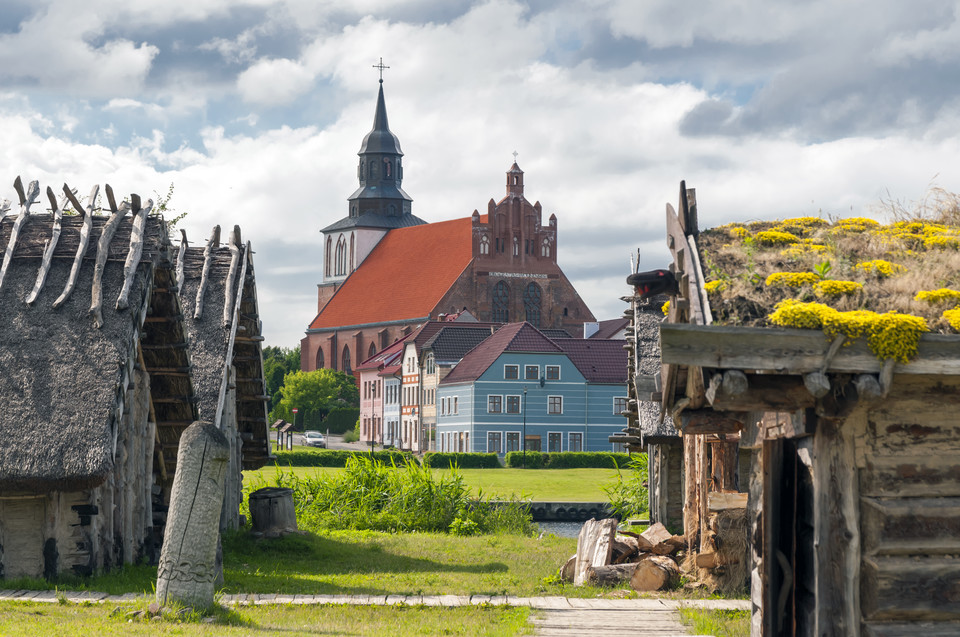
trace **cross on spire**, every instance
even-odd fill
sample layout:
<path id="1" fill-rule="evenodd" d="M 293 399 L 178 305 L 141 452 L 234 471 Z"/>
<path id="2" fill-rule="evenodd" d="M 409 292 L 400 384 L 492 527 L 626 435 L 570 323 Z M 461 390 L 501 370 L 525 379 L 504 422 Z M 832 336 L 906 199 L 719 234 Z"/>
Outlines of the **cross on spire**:
<path id="1" fill-rule="evenodd" d="M 517 159 L 518 153 L 517 151 L 513 151 L 514 162 L 515 164 Z"/>
<path id="2" fill-rule="evenodd" d="M 379 81 L 382 85 L 383 80 L 382 75 L 383 70 L 391 67 L 383 65 L 382 57 L 380 57 L 380 62 L 376 65 L 372 65 L 373 68 L 379 68 Z"/>

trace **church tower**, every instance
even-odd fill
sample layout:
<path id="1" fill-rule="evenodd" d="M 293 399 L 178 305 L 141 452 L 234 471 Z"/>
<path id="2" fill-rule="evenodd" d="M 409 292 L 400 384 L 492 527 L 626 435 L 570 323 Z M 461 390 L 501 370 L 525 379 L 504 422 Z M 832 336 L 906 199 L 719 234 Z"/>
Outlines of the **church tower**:
<path id="1" fill-rule="evenodd" d="M 373 127 L 364 138 L 358 153 L 359 159 L 357 171 L 359 186 L 348 199 L 348 215 L 321 231 L 324 235 L 324 281 L 320 287 L 330 286 L 329 295 L 320 294 L 322 306 L 324 296 L 331 297 L 338 284 L 357 268 L 390 229 L 418 225 L 426 223 L 411 214 L 412 199 L 401 187 L 403 174 L 402 153 L 398 139 L 389 128 L 381 77 Z"/>

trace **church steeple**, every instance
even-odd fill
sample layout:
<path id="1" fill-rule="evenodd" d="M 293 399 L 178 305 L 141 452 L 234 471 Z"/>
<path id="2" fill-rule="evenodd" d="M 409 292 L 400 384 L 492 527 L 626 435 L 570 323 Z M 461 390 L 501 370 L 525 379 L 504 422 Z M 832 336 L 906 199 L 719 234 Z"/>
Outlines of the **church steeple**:
<path id="1" fill-rule="evenodd" d="M 389 129 L 381 76 L 373 127 L 364 138 L 359 153 L 358 173 L 359 187 L 348 199 L 350 217 L 357 218 L 371 213 L 382 218 L 398 218 L 411 214 L 411 206 L 412 200 L 401 188 L 403 174 L 402 153 L 398 139 Z"/>

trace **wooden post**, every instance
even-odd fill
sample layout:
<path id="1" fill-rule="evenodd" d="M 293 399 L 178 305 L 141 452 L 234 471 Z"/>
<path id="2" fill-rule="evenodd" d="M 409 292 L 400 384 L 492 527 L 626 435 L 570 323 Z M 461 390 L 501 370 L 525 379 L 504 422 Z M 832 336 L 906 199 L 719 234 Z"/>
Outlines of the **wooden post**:
<path id="1" fill-rule="evenodd" d="M 293 490 L 288 488 L 272 487 L 266 487 L 251 493 L 248 500 L 250 509 L 252 527 L 255 532 L 262 533 L 267 537 L 279 537 L 284 534 L 295 531 L 297 527 L 293 498 Z"/>
<path id="2" fill-rule="evenodd" d="M 214 586 L 217 575 L 215 566 L 219 529 L 219 520 L 224 494 L 224 482 L 230 446 L 221 432 L 211 424 L 197 421 L 187 428 L 181 436 L 164 540 L 158 570 L 156 593 L 157 602 L 161 605 L 177 602 L 189 607 L 201 609 L 211 607 L 214 602 Z"/>

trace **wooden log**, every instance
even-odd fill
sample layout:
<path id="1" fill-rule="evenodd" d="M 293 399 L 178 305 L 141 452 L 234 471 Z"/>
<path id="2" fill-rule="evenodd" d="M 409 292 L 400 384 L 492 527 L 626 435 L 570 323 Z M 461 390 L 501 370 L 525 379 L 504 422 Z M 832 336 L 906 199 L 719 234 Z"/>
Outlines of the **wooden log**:
<path id="1" fill-rule="evenodd" d="M 201 280 L 196 294 L 195 305 L 194 319 L 198 320 L 202 319 L 204 295 L 209 281 L 209 273 L 212 262 L 213 250 L 219 247 L 220 235 L 221 229 L 219 225 L 215 225 L 204 250 L 204 261 L 201 274 Z"/>
<path id="2" fill-rule="evenodd" d="M 134 218 L 132 225 L 129 248 L 124 267 L 124 283 L 116 304 L 116 310 L 126 309 L 129 305 L 129 296 L 137 269 L 139 265 L 143 248 L 143 236 L 147 217 L 152 209 L 154 203 L 152 199 L 148 199 L 144 207 L 140 209 L 140 198 L 136 195 L 131 195 L 131 201 L 134 202 L 133 209 Z"/>
<path id="3" fill-rule="evenodd" d="M 189 246 L 185 229 L 181 229 L 181 241 L 178 253 L 175 272 L 178 289 L 178 292 L 183 289 L 184 277 L 185 254 Z"/>
<path id="4" fill-rule="evenodd" d="M 577 552 L 577 561 L 574 577 L 574 584 L 580 587 L 585 581 L 587 568 L 591 566 L 602 566 L 610 563 L 612 549 L 611 544 L 616 533 L 617 521 L 611 518 L 602 520 L 588 520 L 583 526 L 578 537 Z"/>
<path id="5" fill-rule="evenodd" d="M 619 586 L 625 582 L 629 582 L 638 566 L 639 562 L 630 562 L 632 563 L 614 564 L 603 566 L 592 566 L 587 569 L 587 575 L 586 579 L 588 583 L 599 586 L 610 587 Z"/>
<path id="6" fill-rule="evenodd" d="M 762 375 L 753 375 L 750 379 L 750 388 L 745 392 L 735 396 L 722 392 L 718 392 L 713 403 L 713 409 L 736 412 L 769 411 L 792 412 L 816 406 L 816 401 L 797 376 Z"/>
<path id="7" fill-rule="evenodd" d="M 816 398 L 821 398 L 829 393 L 831 389 L 831 384 L 829 378 L 823 373 L 818 371 L 808 373 L 803 376 L 803 382 L 808 391 Z"/>
<path id="8" fill-rule="evenodd" d="M 227 277 L 225 281 L 224 290 L 223 326 L 228 327 L 231 325 L 234 312 L 235 286 L 241 251 L 240 242 L 240 227 L 235 225 L 229 236 L 228 245 L 231 255 L 231 260 Z"/>
<path id="9" fill-rule="evenodd" d="M 675 561 L 668 556 L 652 555 L 638 564 L 630 580 L 630 585 L 633 590 L 640 592 L 644 592 L 664 590 L 675 586 L 679 580 L 679 569 Z"/>
<path id="10" fill-rule="evenodd" d="M 721 412 L 707 409 L 692 411 L 686 410 L 680 414 L 681 424 L 681 429 L 684 435 L 699 434 L 715 434 L 738 433 L 742 427 L 744 414 L 736 412 Z"/>
<path id="11" fill-rule="evenodd" d="M 713 512 L 732 509 L 746 509 L 747 506 L 748 494 L 744 492 L 709 492 L 707 497 L 708 501 L 707 507 L 709 511 Z"/>
<path id="12" fill-rule="evenodd" d="M 102 286 L 103 275 L 109 252 L 110 243 L 129 207 L 126 201 L 120 207 L 116 207 L 112 189 L 108 184 L 105 188 L 108 198 L 111 203 L 112 214 L 110 218 L 102 228 L 98 243 L 92 283 L 90 312 L 93 316 L 95 328 L 103 327 L 102 306 L 103 291 Z"/>
<path id="13" fill-rule="evenodd" d="M 297 530 L 297 525 L 293 499 L 293 490 L 288 488 L 274 487 L 266 487 L 253 492 L 248 499 L 253 531 L 262 533 L 267 537 L 278 537 L 284 534 Z"/>
<path id="14" fill-rule="evenodd" d="M 39 196 L 39 181 L 31 181 L 25 194 L 19 175 L 14 183 L 20 199 L 20 212 L 12 227 L 0 270 L 0 289 L 2 289 L 6 274 L 13 257 L 19 235 L 23 228 L 30 221 L 30 208 Z"/>
<path id="15" fill-rule="evenodd" d="M 62 225 L 63 208 L 67 200 L 65 195 L 58 204 L 52 189 L 48 186 L 46 192 L 51 205 L 53 220 L 50 239 L 46 242 L 40 268 L 33 289 L 25 302 L 32 306 L 43 287 L 51 265 L 53 255 L 60 237 Z"/>
<path id="16" fill-rule="evenodd" d="M 629 560 L 638 553 L 637 543 L 635 538 L 619 535 L 614 538 L 612 545 L 612 551 L 611 564 L 617 564 L 623 563 Z"/>

